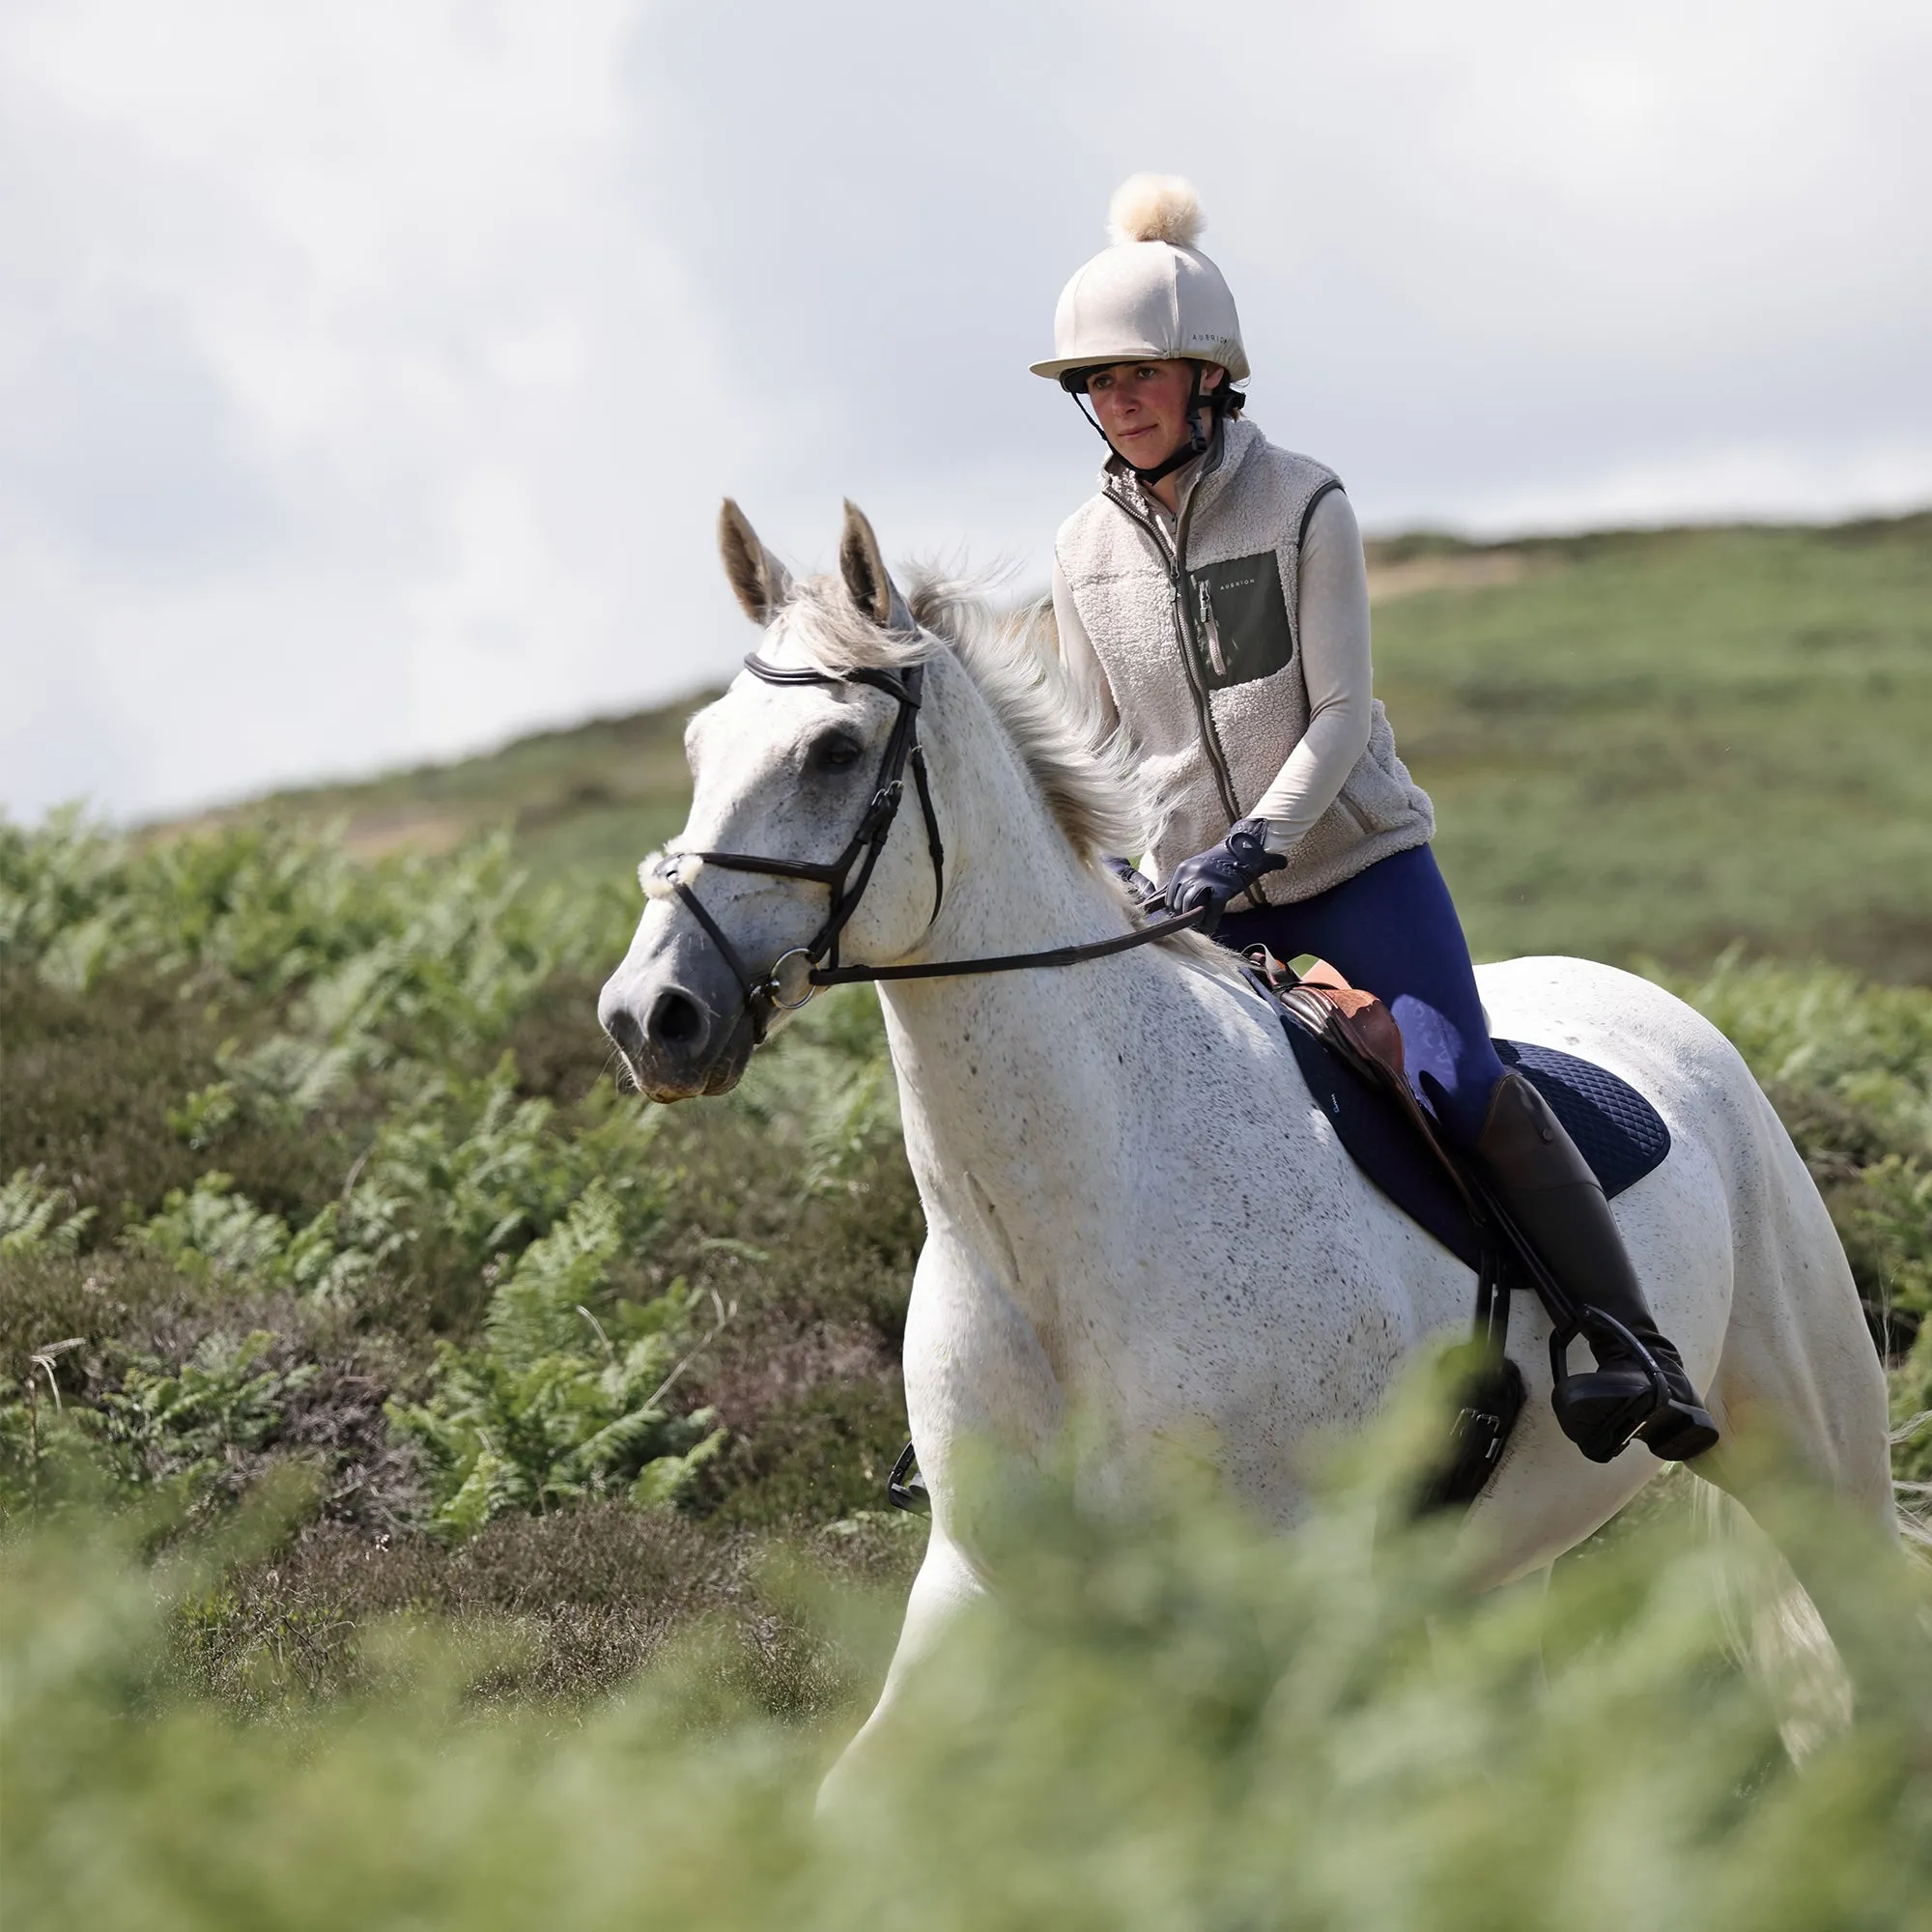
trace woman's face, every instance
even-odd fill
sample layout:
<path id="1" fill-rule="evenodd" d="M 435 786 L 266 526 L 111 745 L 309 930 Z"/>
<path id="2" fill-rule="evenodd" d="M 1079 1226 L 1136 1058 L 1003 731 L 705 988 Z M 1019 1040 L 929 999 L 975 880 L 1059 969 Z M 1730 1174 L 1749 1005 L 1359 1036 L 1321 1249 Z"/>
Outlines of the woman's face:
<path id="1" fill-rule="evenodd" d="M 1095 371 L 1089 379 L 1088 391 L 1092 405 L 1112 447 L 1132 467 L 1145 469 L 1158 466 L 1179 447 L 1189 433 L 1186 416 L 1195 365 L 1183 359 L 1114 364 Z M 1203 391 L 1216 386 L 1225 372 L 1214 366 L 1202 373 Z"/>

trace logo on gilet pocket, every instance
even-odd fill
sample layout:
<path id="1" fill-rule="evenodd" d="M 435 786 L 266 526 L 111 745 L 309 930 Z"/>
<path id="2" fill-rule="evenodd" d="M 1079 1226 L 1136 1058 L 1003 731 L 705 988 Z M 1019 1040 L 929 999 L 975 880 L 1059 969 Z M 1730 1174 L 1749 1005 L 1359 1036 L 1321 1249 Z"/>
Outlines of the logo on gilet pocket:
<path id="1" fill-rule="evenodd" d="M 1195 635 L 1208 688 L 1218 689 L 1264 678 L 1285 668 L 1293 656 L 1293 639 L 1274 551 L 1256 554 L 1189 571 Z"/>

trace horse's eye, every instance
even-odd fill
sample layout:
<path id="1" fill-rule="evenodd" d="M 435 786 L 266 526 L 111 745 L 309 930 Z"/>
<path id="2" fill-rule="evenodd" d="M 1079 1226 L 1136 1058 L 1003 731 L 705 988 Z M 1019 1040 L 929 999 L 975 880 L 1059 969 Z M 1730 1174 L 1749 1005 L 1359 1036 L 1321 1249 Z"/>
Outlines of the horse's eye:
<path id="1" fill-rule="evenodd" d="M 834 771 L 846 769 L 860 758 L 862 748 L 858 742 L 841 730 L 827 734 L 814 744 L 809 758 L 811 769 Z"/>

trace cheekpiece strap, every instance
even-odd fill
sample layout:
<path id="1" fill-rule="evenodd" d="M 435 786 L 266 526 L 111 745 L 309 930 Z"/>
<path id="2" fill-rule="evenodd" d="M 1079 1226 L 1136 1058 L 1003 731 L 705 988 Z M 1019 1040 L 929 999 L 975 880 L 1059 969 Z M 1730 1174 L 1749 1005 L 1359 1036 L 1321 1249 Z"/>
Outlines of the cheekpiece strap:
<path id="1" fill-rule="evenodd" d="M 884 668 L 859 667 L 842 672 L 777 666 L 753 651 L 744 659 L 745 668 L 762 681 L 777 686 L 861 684 L 882 690 L 900 707 L 882 757 L 874 793 L 845 848 L 829 864 L 710 850 L 688 853 L 725 869 L 802 880 L 826 886 L 831 899 L 827 919 L 808 946 L 797 949 L 815 970 L 828 960 L 838 970 L 839 937 L 867 887 L 903 797 L 903 771 L 912 762 L 935 874 L 934 920 L 944 901 L 944 852 L 917 730 L 924 667 L 915 663 L 899 673 Z M 693 892 L 671 874 L 676 896 L 717 947 L 739 982 L 760 1040 L 773 998 L 772 981 L 755 980 L 723 931 Z"/>

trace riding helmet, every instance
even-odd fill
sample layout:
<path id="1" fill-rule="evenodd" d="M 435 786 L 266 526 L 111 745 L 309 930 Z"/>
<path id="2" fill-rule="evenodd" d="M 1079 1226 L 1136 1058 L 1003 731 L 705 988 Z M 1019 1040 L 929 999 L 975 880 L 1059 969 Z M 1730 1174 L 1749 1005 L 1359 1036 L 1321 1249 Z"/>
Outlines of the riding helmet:
<path id="1" fill-rule="evenodd" d="M 1177 177 L 1138 174 L 1122 185 L 1110 201 L 1111 246 L 1090 260 L 1066 284 L 1056 307 L 1053 355 L 1030 365 L 1032 372 L 1082 390 L 1085 370 L 1125 361 L 1183 359 L 1225 367 L 1230 383 L 1249 376 L 1235 299 L 1218 267 L 1193 245 L 1206 223 L 1192 185 Z"/>

